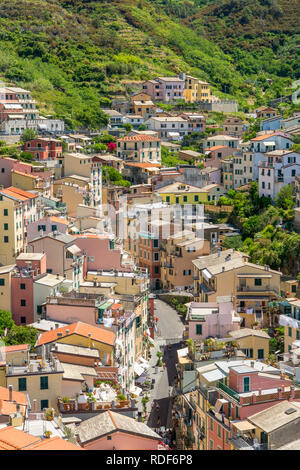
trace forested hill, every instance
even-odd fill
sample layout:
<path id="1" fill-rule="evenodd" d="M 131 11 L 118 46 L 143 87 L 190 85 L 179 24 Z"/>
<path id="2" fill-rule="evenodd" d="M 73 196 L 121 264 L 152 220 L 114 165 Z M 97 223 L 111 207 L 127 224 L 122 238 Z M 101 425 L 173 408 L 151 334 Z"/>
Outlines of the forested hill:
<path id="1" fill-rule="evenodd" d="M 214 92 L 220 96 L 224 93 L 239 100 L 242 106 L 266 103 L 270 97 L 279 96 L 298 74 L 297 53 L 297 32 L 299 13 L 299 0 L 105 0 L 100 1 L 78 0 L 9 0 L 0 0 L 0 75 L 3 80 L 12 82 L 31 90 L 41 105 L 41 110 L 79 124 L 98 126 L 104 118 L 99 110 L 100 105 L 107 106 L 111 97 L 126 94 L 133 90 L 135 82 L 161 75 L 174 74 L 184 70 L 212 83 Z"/>

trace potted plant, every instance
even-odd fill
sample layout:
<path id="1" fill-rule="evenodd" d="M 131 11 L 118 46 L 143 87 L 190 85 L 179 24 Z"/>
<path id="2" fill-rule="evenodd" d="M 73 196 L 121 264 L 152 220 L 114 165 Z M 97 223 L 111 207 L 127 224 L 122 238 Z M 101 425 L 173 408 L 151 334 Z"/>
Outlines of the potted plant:
<path id="1" fill-rule="evenodd" d="M 48 408 L 45 413 L 45 416 L 46 420 L 51 421 L 54 419 L 54 410 L 52 408 Z"/>
<path id="2" fill-rule="evenodd" d="M 69 410 L 70 408 L 70 403 L 69 405 L 70 400 L 68 396 L 64 396 L 63 398 L 62 396 L 63 409 L 65 410 Z"/>
<path id="3" fill-rule="evenodd" d="M 50 438 L 50 437 L 52 433 L 51 431 L 47 430 L 45 432 L 45 436 L 46 438 Z"/>

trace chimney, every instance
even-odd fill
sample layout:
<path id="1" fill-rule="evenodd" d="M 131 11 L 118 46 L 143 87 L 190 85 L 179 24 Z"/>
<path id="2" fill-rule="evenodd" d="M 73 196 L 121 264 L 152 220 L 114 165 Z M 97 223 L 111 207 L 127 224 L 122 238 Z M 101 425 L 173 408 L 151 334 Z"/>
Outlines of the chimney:
<path id="1" fill-rule="evenodd" d="M 58 329 L 59 328 L 59 324 L 56 323 L 55 325 L 55 329 Z"/>
<path id="2" fill-rule="evenodd" d="M 42 361 L 44 365 L 45 362 L 45 346 L 43 343 L 42 348 Z"/>
<path id="3" fill-rule="evenodd" d="M 33 370 L 34 366 L 32 362 L 29 364 L 29 372 L 33 372 Z"/>
<path id="4" fill-rule="evenodd" d="M 56 279 L 59 279 L 59 273 L 56 274 Z"/>
<path id="5" fill-rule="evenodd" d="M 13 389 L 12 385 L 9 385 L 9 402 L 12 402 L 13 400 Z"/>
<path id="6" fill-rule="evenodd" d="M 251 361 L 250 364 L 253 369 L 255 365 L 255 362 L 253 361 Z"/>
<path id="7" fill-rule="evenodd" d="M 281 399 L 282 399 L 282 389 L 280 386 L 278 389 L 278 398 Z"/>
<path id="8" fill-rule="evenodd" d="M 258 395 L 261 396 L 262 394 L 262 389 L 259 388 L 258 391 Z"/>
<path id="9" fill-rule="evenodd" d="M 255 404 L 256 402 L 256 395 L 257 394 L 253 393 L 252 398 L 252 403 Z"/>
<path id="10" fill-rule="evenodd" d="M 222 266 L 222 272 L 225 272 L 225 266 Z"/>
<path id="11" fill-rule="evenodd" d="M 33 413 L 36 413 L 37 411 L 37 400 L 35 399 L 33 399 L 33 408 L 32 409 Z"/>
<path id="12" fill-rule="evenodd" d="M 296 387 L 292 386 L 290 388 L 290 399 L 293 399 L 291 400 L 295 399 L 295 388 Z"/>
<path id="13" fill-rule="evenodd" d="M 20 412 L 20 404 L 17 403 L 16 405 L 16 409 L 17 413 Z"/>

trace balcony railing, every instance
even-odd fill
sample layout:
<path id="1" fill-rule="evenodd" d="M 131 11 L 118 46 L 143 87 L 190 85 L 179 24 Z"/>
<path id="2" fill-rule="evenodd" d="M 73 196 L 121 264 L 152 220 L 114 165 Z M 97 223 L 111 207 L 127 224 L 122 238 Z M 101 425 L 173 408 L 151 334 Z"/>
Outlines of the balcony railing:
<path id="1" fill-rule="evenodd" d="M 218 383 L 218 387 L 224 392 L 228 395 L 235 399 L 235 400 L 239 402 L 240 400 L 240 398 L 237 392 L 236 392 L 232 389 L 220 381 Z"/>

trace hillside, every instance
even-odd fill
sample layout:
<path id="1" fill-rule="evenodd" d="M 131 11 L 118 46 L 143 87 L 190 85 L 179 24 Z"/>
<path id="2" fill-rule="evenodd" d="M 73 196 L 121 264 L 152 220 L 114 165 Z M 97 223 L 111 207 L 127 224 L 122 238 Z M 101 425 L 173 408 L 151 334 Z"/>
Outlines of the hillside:
<path id="1" fill-rule="evenodd" d="M 0 77 L 32 90 L 34 96 L 41 104 L 41 111 L 60 117 L 66 117 L 69 124 L 97 127 L 105 120 L 99 107 L 109 105 L 111 97 L 125 94 L 134 90 L 137 82 L 159 75 L 173 74 L 182 71 L 189 72 L 212 83 L 214 92 L 221 96 L 225 93 L 229 96 L 238 98 L 242 106 L 247 104 L 247 100 L 254 97 L 258 103 L 266 102 L 269 97 L 277 97 L 299 72 L 296 55 L 296 37 L 298 0 L 255 0 L 257 6 L 262 8 L 261 12 L 248 11 L 254 0 L 138 0 L 91 1 L 87 0 L 11 0 L 7 2 L 0 0 Z M 263 10 L 264 34 L 258 34 L 257 22 Z M 280 12 L 272 13 L 275 4 L 281 8 Z M 272 79 L 272 91 L 266 79 Z"/>

